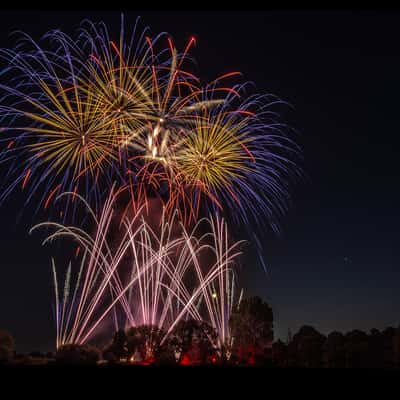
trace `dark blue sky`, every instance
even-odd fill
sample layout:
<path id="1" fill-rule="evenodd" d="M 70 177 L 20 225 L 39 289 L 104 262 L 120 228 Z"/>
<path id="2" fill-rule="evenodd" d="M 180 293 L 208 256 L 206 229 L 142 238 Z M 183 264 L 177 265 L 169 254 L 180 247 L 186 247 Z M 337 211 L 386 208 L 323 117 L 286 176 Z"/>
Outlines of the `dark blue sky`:
<path id="1" fill-rule="evenodd" d="M 193 33 L 197 38 L 197 45 L 193 51 L 204 79 L 209 79 L 233 70 L 242 70 L 245 79 L 254 81 L 259 92 L 272 92 L 295 106 L 283 117 L 300 132 L 298 140 L 304 151 L 304 168 L 309 178 L 293 192 L 293 206 L 283 222 L 283 235 L 278 238 L 266 233 L 262 240 L 265 244 L 269 273 L 267 277 L 250 254 L 244 260 L 243 283 L 248 293 L 261 295 L 271 304 L 275 313 L 275 333 L 286 339 L 288 327 L 294 332 L 303 324 L 311 324 L 321 331 L 381 328 L 400 324 L 399 213 L 398 159 L 400 115 L 399 109 L 400 77 L 400 13 L 332 11 L 232 12 L 132 12 L 126 12 L 126 21 L 133 22 L 139 14 L 154 32 L 169 31 L 182 46 Z M 0 326 L 10 330 L 15 337 L 18 351 L 52 348 L 54 341 L 54 327 L 51 305 L 53 298 L 49 252 L 40 247 L 39 237 L 28 237 L 27 230 L 34 220 L 27 209 L 23 218 L 16 226 L 15 218 L 22 203 L 17 195 L 0 208 L 1 224 Z M 22 12 L 3 11 L 0 15 L 0 47 L 10 47 L 14 44 L 7 34 L 18 28 L 37 38 L 49 29 L 60 28 L 71 34 L 85 16 L 118 28 L 119 12 Z"/>

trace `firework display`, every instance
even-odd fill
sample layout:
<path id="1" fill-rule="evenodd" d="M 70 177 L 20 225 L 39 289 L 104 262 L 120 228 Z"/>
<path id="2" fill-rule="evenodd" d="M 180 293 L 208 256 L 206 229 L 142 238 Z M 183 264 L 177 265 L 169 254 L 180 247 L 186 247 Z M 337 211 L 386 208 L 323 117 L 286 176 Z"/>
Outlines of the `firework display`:
<path id="1" fill-rule="evenodd" d="M 0 103 L 3 149 L 1 161 L 10 165 L 1 198 L 5 198 L 18 186 L 29 191 L 27 202 L 39 194 L 38 205 L 47 209 L 57 194 L 68 191 L 81 194 L 99 211 L 113 182 L 130 187 L 132 200 L 139 207 L 152 195 L 159 196 L 171 215 L 177 209 L 184 221 L 196 221 L 200 211 L 218 210 L 233 217 L 239 222 L 247 224 L 250 218 L 257 222 L 263 214 L 274 227 L 286 208 L 289 197 L 288 188 L 290 177 L 296 169 L 289 156 L 297 152 L 296 146 L 284 133 L 284 125 L 278 122 L 272 108 L 279 100 L 269 95 L 246 95 L 246 84 L 223 87 L 224 78 L 233 77 L 238 73 L 227 74 L 202 87 L 194 74 L 183 69 L 190 61 L 188 53 L 195 40 L 191 39 L 183 53 L 179 53 L 170 37 L 165 34 L 150 38 L 145 30 L 140 34 L 136 25 L 130 38 L 125 33 L 123 23 L 118 42 L 112 41 L 104 25 L 85 21 L 75 39 L 59 31 L 52 31 L 43 37 L 49 48 L 44 48 L 25 35 L 15 50 L 2 50 L 0 54 L 9 65 L 2 73 L 4 78 L 12 74 L 12 84 L 1 84 L 2 99 Z M 166 47 L 156 51 L 165 41 Z"/>
<path id="2" fill-rule="evenodd" d="M 76 227 L 49 222 L 39 224 L 31 230 L 46 227 L 54 228 L 54 232 L 45 239 L 44 244 L 59 238 L 72 238 L 82 250 L 82 260 L 77 277 L 71 277 L 71 265 L 67 271 L 61 292 L 53 259 L 53 271 L 55 283 L 57 328 L 57 347 L 67 343 L 86 343 L 103 319 L 115 312 L 122 311 L 122 328 L 146 325 L 156 326 L 164 332 L 164 341 L 180 320 L 189 316 L 195 319 L 208 321 L 218 333 L 219 346 L 225 343 L 230 338 L 228 321 L 235 299 L 233 261 L 240 254 L 238 242 L 231 244 L 228 239 L 226 223 L 218 218 L 212 218 L 201 221 L 189 232 L 182 223 L 173 219 L 168 222 L 163 216 L 160 230 L 155 232 L 139 211 L 133 218 L 125 217 L 117 236 L 117 242 L 110 246 L 110 228 L 114 212 L 113 206 L 119 193 L 112 191 L 98 220 L 85 200 L 78 196 L 94 219 L 95 231 L 93 236 Z M 200 260 L 204 252 L 208 253 L 207 265 Z M 208 229 L 202 235 L 199 228 L 204 223 Z M 179 234 L 172 233 L 178 222 Z M 121 328 L 116 320 L 115 331 Z"/>
<path id="3" fill-rule="evenodd" d="M 74 37 L 57 30 L 49 32 L 38 43 L 24 33 L 14 50 L 1 49 L 0 56 L 7 65 L 0 74 L 0 161 L 6 171 L 0 201 L 7 199 L 13 191 L 23 189 L 26 193 L 26 202 L 36 202 L 38 210 L 63 217 L 61 222 L 45 222 L 35 226 L 55 230 L 46 238 L 45 243 L 61 237 L 73 239 L 80 262 L 78 270 L 70 263 L 61 287 L 54 260 L 52 261 L 56 295 L 57 347 L 67 343 L 82 344 L 91 339 L 105 319 L 113 318 L 116 330 L 143 325 L 156 326 L 163 331 L 163 342 L 180 321 L 186 318 L 207 321 L 218 333 L 217 347 L 224 346 L 231 340 L 228 321 L 239 291 L 234 289 L 235 275 L 234 261 L 238 258 L 240 241 L 232 241 L 228 233 L 228 220 L 234 229 L 245 227 L 258 247 L 257 229 L 267 225 L 276 231 L 289 203 L 290 182 L 300 173 L 294 159 L 300 152 L 273 108 L 283 102 L 271 95 L 248 94 L 252 86 L 247 83 L 226 84 L 240 75 L 236 72 L 225 74 L 205 85 L 193 71 L 194 67 L 189 53 L 196 40 L 192 37 L 183 51 L 178 50 L 169 34 L 150 35 L 148 28 L 141 29 L 138 20 L 129 34 L 122 18 L 119 35 L 113 36 L 104 24 L 84 21 Z M 154 226 L 149 222 L 149 218 L 159 218 Z"/>

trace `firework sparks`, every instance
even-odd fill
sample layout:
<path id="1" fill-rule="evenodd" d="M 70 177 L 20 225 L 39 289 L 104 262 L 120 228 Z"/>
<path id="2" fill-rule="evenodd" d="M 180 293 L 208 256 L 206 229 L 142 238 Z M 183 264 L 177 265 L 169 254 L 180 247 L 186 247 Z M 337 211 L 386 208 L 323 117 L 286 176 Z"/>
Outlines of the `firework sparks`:
<path id="1" fill-rule="evenodd" d="M 234 262 L 239 254 L 239 242 L 228 241 L 227 219 L 235 226 L 245 226 L 260 248 L 256 230 L 267 225 L 278 231 L 280 219 L 288 208 L 290 184 L 301 172 L 293 160 L 300 152 L 273 108 L 283 102 L 270 95 L 247 95 L 249 84 L 228 86 L 224 82 L 241 74 L 236 72 L 228 73 L 203 86 L 187 65 L 191 60 L 189 52 L 195 41 L 191 38 L 182 53 L 177 49 L 171 37 L 164 33 L 150 37 L 148 28 L 140 30 L 137 21 L 130 37 L 126 33 L 123 17 L 116 41 L 102 23 L 83 22 L 75 38 L 56 30 L 42 37 L 47 45 L 37 43 L 26 35 L 15 50 L 1 49 L 0 56 L 8 65 L 0 75 L 8 82 L 0 85 L 0 142 L 4 144 L 0 162 L 9 164 L 0 202 L 18 187 L 27 192 L 27 203 L 39 194 L 38 208 L 59 211 L 63 223 L 42 223 L 33 228 L 45 227 L 56 229 L 43 243 L 64 237 L 77 241 L 73 257 L 82 259 L 77 275 L 69 264 L 61 289 L 54 259 L 52 263 L 56 299 L 57 347 L 67 343 L 83 343 L 92 338 L 100 323 L 113 312 L 115 328 L 144 325 L 155 326 L 163 332 L 162 344 L 180 320 L 187 317 L 205 320 L 218 332 L 219 347 L 230 346 L 229 316 L 236 299 Z M 74 225 L 76 211 L 81 203 L 95 228 L 94 234 Z M 156 229 L 145 219 L 155 196 L 162 211 Z M 118 237 L 110 240 L 114 219 L 118 219 Z M 121 194 L 125 196 L 123 213 L 115 214 Z M 73 212 L 71 225 L 66 225 L 71 203 Z M 204 264 L 204 252 L 209 253 L 209 260 Z M 207 234 L 200 233 L 207 226 Z"/>
<path id="2" fill-rule="evenodd" d="M 125 33 L 123 20 L 118 41 L 111 40 L 105 25 L 84 21 L 77 42 L 57 30 L 46 35 L 56 44 L 53 50 L 44 50 L 30 38 L 31 52 L 3 50 L 2 55 L 20 74 L 21 84 L 16 86 L 2 85 L 4 103 L 14 98 L 14 106 L 2 105 L 3 121 L 11 124 L 5 139 L 7 146 L 3 153 L 3 161 L 25 159 L 13 171 L 19 175 L 2 194 L 3 199 L 19 184 L 23 189 L 30 187 L 29 200 L 40 187 L 45 187 L 42 203 L 46 209 L 54 192 L 74 191 L 95 202 L 95 208 L 102 206 L 102 197 L 116 180 L 130 187 L 132 202 L 139 206 L 147 201 L 149 190 L 162 198 L 170 216 L 178 209 L 184 222 L 196 221 L 201 207 L 206 211 L 219 210 L 236 216 L 238 221 L 248 223 L 250 214 L 256 222 L 260 214 L 266 214 L 271 225 L 275 226 L 286 208 L 291 171 L 297 169 L 287 154 L 296 154 L 298 148 L 281 132 L 283 125 L 273 120 L 272 106 L 278 100 L 267 96 L 245 96 L 245 85 L 230 88 L 219 84 L 238 73 L 227 73 L 204 87 L 200 87 L 198 78 L 183 69 L 194 41 L 190 40 L 183 53 L 179 53 L 170 37 L 164 34 L 149 38 L 146 28 L 141 34 L 135 25 L 130 41 Z M 250 213 L 246 210 L 251 203 Z"/>
<path id="3" fill-rule="evenodd" d="M 94 212 L 84 200 L 80 198 L 95 220 L 96 230 L 94 237 L 76 227 L 49 222 L 36 225 L 32 231 L 42 227 L 52 227 L 56 230 L 46 238 L 44 243 L 63 237 L 73 238 L 84 250 L 72 297 L 70 297 L 71 285 L 71 266 L 69 266 L 64 283 L 63 299 L 61 299 L 54 260 L 52 261 L 55 286 L 57 333 L 57 347 L 67 343 L 84 343 L 89 339 L 104 318 L 118 307 L 123 312 L 124 326 L 156 326 L 165 332 L 163 342 L 179 321 L 187 316 L 200 320 L 208 320 L 218 333 L 220 342 L 225 343 L 229 337 L 228 321 L 233 304 L 233 273 L 232 264 L 240 252 L 238 248 L 240 241 L 232 244 L 228 241 L 226 222 L 217 218 L 199 221 L 192 231 L 187 231 L 179 220 L 168 222 L 164 217 L 160 232 L 155 232 L 139 213 L 132 219 L 127 217 L 122 224 L 117 246 L 110 246 L 109 239 L 110 223 L 113 217 L 113 209 L 118 196 L 118 192 L 112 191 L 106 202 L 100 218 L 96 218 Z M 205 251 L 212 254 L 209 265 L 201 265 L 201 257 Z M 205 224 L 210 228 L 206 234 L 200 234 L 200 224 Z M 180 232 L 178 236 L 171 234 L 178 224 Z"/>

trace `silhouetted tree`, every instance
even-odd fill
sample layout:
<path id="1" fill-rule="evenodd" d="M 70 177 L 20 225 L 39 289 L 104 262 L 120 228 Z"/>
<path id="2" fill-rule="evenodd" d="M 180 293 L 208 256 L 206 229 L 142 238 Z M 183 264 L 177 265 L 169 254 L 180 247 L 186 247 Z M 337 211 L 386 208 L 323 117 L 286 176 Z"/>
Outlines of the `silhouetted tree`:
<path id="1" fill-rule="evenodd" d="M 173 350 L 168 346 L 162 346 L 164 347 L 160 348 L 155 361 L 156 364 L 162 366 L 172 366 L 177 364 Z"/>
<path id="2" fill-rule="evenodd" d="M 209 357 L 215 354 L 215 345 L 217 338 L 217 334 L 214 329 L 206 322 L 190 319 L 185 321 L 181 320 L 177 325 L 169 337 L 167 346 L 172 349 L 173 353 L 178 355 L 178 362 L 197 363 L 205 363 Z"/>
<path id="3" fill-rule="evenodd" d="M 396 368 L 400 368 L 400 324 L 399 326 L 396 330 L 395 334 L 393 338 L 394 346 L 393 344 L 394 362 L 394 367 Z"/>
<path id="4" fill-rule="evenodd" d="M 367 360 L 368 364 L 366 366 L 373 368 L 383 368 L 384 364 L 384 342 L 383 337 L 381 333 L 378 329 L 372 328 L 368 337 L 368 349 Z"/>
<path id="5" fill-rule="evenodd" d="M 10 333 L 4 330 L 0 330 L 0 363 L 6 363 L 10 362 L 13 358 L 14 354 L 14 340 Z"/>
<path id="6" fill-rule="evenodd" d="M 160 351 L 160 343 L 162 339 L 163 335 L 163 331 L 156 326 L 146 325 L 140 325 L 142 326 L 132 327 L 127 330 L 127 345 L 129 356 L 133 355 L 135 351 L 139 351 L 141 355 L 144 360 L 153 359 L 157 356 Z"/>
<path id="7" fill-rule="evenodd" d="M 272 346 L 272 358 L 275 364 L 280 367 L 284 367 L 288 366 L 288 346 L 279 339 L 279 340 L 273 343 Z"/>
<path id="8" fill-rule="evenodd" d="M 290 346 L 295 354 L 295 365 L 298 366 L 310 368 L 319 368 L 322 366 L 323 354 L 323 347 L 326 339 L 324 335 L 323 335 L 311 326 L 305 325 L 294 335 Z"/>
<path id="9" fill-rule="evenodd" d="M 369 366 L 368 353 L 368 337 L 366 333 L 362 331 L 358 330 L 353 330 L 345 335 L 346 362 L 346 367 L 351 368 L 360 368 Z"/>
<path id="10" fill-rule="evenodd" d="M 324 365 L 329 368 L 344 368 L 346 364 L 345 341 L 344 335 L 340 332 L 334 331 L 329 334 L 324 344 L 324 350 L 323 348 L 324 356 Z"/>
<path id="11" fill-rule="evenodd" d="M 114 335 L 111 344 L 105 347 L 103 351 L 103 358 L 111 363 L 119 361 L 122 358 L 127 358 L 129 353 L 127 346 L 127 336 L 124 330 L 118 330 Z"/>
<path id="12" fill-rule="evenodd" d="M 62 346 L 57 350 L 56 355 L 56 362 L 60 364 L 88 364 L 90 365 L 95 364 L 99 361 L 100 357 L 100 351 L 96 347 L 88 345 L 67 344 Z"/>
<path id="13" fill-rule="evenodd" d="M 246 298 L 242 300 L 238 307 L 232 314 L 229 322 L 233 338 L 234 347 L 239 354 L 239 358 L 255 356 L 254 352 L 263 353 L 264 349 L 272 344 L 273 338 L 273 313 L 271 307 L 259 297 L 254 297 Z"/>
<path id="14" fill-rule="evenodd" d="M 388 327 L 382 331 L 383 347 L 383 367 L 386 368 L 393 368 L 395 364 L 394 351 L 395 337 L 396 333 L 396 329 L 392 327 Z"/>

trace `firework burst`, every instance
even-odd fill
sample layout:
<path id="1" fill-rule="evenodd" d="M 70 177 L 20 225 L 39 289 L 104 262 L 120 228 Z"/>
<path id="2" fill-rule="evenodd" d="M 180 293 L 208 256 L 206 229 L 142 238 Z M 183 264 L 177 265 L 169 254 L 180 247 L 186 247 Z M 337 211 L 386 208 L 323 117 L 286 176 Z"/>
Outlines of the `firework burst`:
<path id="1" fill-rule="evenodd" d="M 163 33 L 151 39 L 146 29 L 139 32 L 136 24 L 129 41 L 122 21 L 119 40 L 112 41 L 105 25 L 84 21 L 76 41 L 59 31 L 53 31 L 45 36 L 53 45 L 53 51 L 45 51 L 31 39 L 27 39 L 33 51 L 5 50 L 1 53 L 21 75 L 18 87 L 2 85 L 3 101 L 13 99 L 13 106 L 2 105 L 3 121 L 12 124 L 4 134 L 7 145 L 2 160 L 12 160 L 11 175 L 15 174 L 12 184 L 3 191 L 3 199 L 18 185 L 31 188 L 28 201 L 39 188 L 44 188 L 41 204 L 46 208 L 56 195 L 64 191 L 74 191 L 94 203 L 95 210 L 101 207 L 104 195 L 115 180 L 130 188 L 131 200 L 138 210 L 144 202 L 148 207 L 148 195 L 156 195 L 162 200 L 170 217 L 177 208 L 184 222 L 196 222 L 201 209 L 207 213 L 217 211 L 234 216 L 237 222 L 250 224 L 250 220 L 259 221 L 260 214 L 267 215 L 269 224 L 276 227 L 289 202 L 289 179 L 298 171 L 291 158 L 299 153 L 297 147 L 284 133 L 284 125 L 278 122 L 271 108 L 280 101 L 271 96 L 246 96 L 246 84 L 227 88 L 221 84 L 225 79 L 233 77 L 239 73 L 228 73 L 202 88 L 197 77 L 183 69 L 194 40 L 190 40 L 183 52 L 179 53 L 170 37 Z"/>

